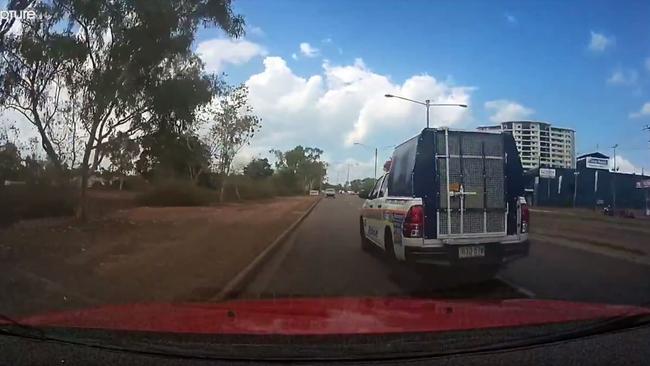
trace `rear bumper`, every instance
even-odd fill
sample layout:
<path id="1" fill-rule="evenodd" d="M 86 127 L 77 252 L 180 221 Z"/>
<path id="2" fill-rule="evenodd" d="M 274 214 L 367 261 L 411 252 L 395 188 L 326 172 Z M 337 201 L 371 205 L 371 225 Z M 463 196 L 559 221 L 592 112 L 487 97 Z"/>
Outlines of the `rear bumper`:
<path id="1" fill-rule="evenodd" d="M 528 240 L 514 243 L 492 243 L 478 244 L 485 246 L 485 256 L 472 258 L 458 258 L 458 248 L 466 245 L 453 245 L 447 244 L 435 247 L 423 247 L 405 246 L 405 257 L 406 261 L 412 263 L 448 266 L 456 266 L 493 265 L 500 265 L 528 255 L 530 243 Z"/>

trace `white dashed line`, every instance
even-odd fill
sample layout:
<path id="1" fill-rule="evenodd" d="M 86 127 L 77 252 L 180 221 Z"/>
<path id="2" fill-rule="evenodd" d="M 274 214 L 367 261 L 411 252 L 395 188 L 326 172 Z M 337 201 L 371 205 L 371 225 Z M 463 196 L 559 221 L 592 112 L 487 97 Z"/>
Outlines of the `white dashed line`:
<path id="1" fill-rule="evenodd" d="M 496 280 L 497 279 L 509 286 L 513 288 L 517 291 L 523 294 L 529 298 L 536 298 L 536 294 L 533 292 L 510 281 L 500 276 L 496 276 Z"/>

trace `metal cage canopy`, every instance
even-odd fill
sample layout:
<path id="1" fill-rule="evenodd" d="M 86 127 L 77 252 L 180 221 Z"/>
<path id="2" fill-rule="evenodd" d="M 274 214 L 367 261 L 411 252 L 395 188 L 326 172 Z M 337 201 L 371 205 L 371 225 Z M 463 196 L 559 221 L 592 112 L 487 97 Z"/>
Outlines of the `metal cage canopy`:
<path id="1" fill-rule="evenodd" d="M 388 189 L 392 196 L 422 197 L 425 214 L 425 238 L 479 235 L 483 236 L 488 235 L 501 236 L 510 231 L 508 227 L 514 228 L 516 197 L 523 195 L 523 172 L 514 141 L 510 134 L 443 129 L 425 129 L 418 135 L 397 146 L 393 155 Z"/>

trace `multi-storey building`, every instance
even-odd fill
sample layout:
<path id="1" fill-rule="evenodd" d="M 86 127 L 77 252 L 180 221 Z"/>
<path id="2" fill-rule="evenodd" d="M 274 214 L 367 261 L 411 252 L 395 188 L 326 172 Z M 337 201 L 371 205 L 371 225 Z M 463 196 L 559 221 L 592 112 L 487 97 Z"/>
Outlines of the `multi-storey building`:
<path id="1" fill-rule="evenodd" d="M 549 123 L 537 121 L 505 121 L 498 125 L 480 126 L 477 129 L 485 131 L 507 131 L 512 133 L 518 149 L 523 168 L 526 169 L 532 169 L 540 166 L 544 167 L 559 168 L 575 168 L 575 131 L 568 128 L 562 128 L 553 126 Z"/>

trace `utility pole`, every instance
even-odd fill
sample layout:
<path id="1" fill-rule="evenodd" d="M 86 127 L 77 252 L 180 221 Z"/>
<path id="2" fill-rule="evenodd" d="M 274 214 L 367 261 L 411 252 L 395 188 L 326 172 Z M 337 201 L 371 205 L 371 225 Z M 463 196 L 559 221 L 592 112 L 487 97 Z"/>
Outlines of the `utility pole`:
<path id="1" fill-rule="evenodd" d="M 348 162 L 347 167 L 347 174 L 346 189 L 347 187 L 349 191 L 350 177 L 350 165 Z"/>
<path id="2" fill-rule="evenodd" d="M 615 210 L 616 206 L 616 184 L 615 180 L 617 172 L 616 161 L 616 149 L 618 146 L 618 144 L 615 144 L 611 147 L 613 148 L 614 156 L 614 171 L 613 173 L 611 183 L 612 181 L 612 194 L 613 200 L 612 205 Z"/>
<path id="3" fill-rule="evenodd" d="M 430 105 L 431 107 L 430 100 L 428 99 L 425 100 L 426 112 L 426 127 L 429 128 L 430 124 L 429 118 L 430 112 L 429 114 Z"/>
<path id="4" fill-rule="evenodd" d="M 354 142 L 354 145 L 356 145 L 364 147 L 368 149 L 374 149 L 374 178 L 376 181 L 377 177 L 378 157 L 378 150 L 382 148 L 382 151 L 387 148 L 391 148 L 395 146 L 393 145 L 389 145 L 381 147 L 374 147 L 358 142 Z"/>
<path id="5" fill-rule="evenodd" d="M 577 207 L 576 206 L 577 188 L 577 178 L 580 173 L 581 172 L 575 171 L 574 172 L 574 185 L 573 204 L 573 208 Z"/>
<path id="6" fill-rule="evenodd" d="M 645 214 L 646 216 L 650 216 L 650 208 L 648 208 L 648 190 L 650 190 L 650 188 L 643 187 L 643 195 L 645 199 Z M 645 172 L 641 166 L 641 179 L 645 181 Z M 644 125 L 646 126 L 641 129 L 645 131 L 650 131 L 650 125 Z M 647 141 L 650 142 L 650 140 Z"/>
<path id="7" fill-rule="evenodd" d="M 377 172 L 378 154 L 378 148 L 376 147 L 375 146 L 374 164 L 374 178 L 376 181 L 377 177 Z"/>

